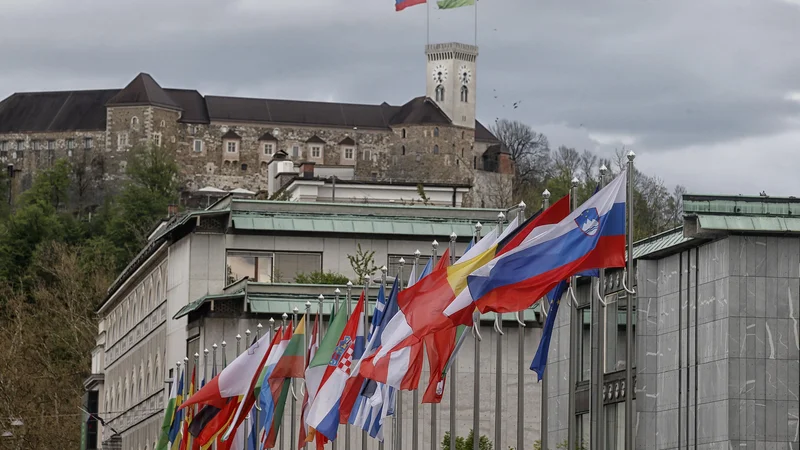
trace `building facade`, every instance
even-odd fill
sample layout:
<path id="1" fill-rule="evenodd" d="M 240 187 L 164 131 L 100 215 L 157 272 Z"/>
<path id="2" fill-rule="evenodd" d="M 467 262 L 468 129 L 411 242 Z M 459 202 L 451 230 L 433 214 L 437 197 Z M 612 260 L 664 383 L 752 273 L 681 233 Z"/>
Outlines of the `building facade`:
<path id="1" fill-rule="evenodd" d="M 37 171 L 51 166 L 57 159 L 68 158 L 82 187 L 75 194 L 81 207 L 95 206 L 124 178 L 131 147 L 148 142 L 174 151 L 182 173 L 184 197 L 205 187 L 227 190 L 239 188 L 270 195 L 268 165 L 277 152 L 283 152 L 296 164 L 307 160 L 320 165 L 352 168 L 356 179 L 399 182 L 458 183 L 472 186 L 466 203 L 475 206 L 490 206 L 499 188 L 509 192 L 513 171 L 508 155 L 491 132 L 476 119 L 476 71 L 477 47 L 451 43 L 427 46 L 427 95 L 414 98 L 404 105 L 331 103 L 202 95 L 195 90 L 162 88 L 150 75 L 141 73 L 123 89 L 80 91 L 17 93 L 0 102 L 0 160 L 10 168 L 15 194 L 29 187 Z"/>
<path id="2" fill-rule="evenodd" d="M 85 385 L 95 403 L 86 403 L 106 422 L 104 427 L 92 420 L 88 429 L 97 429 L 97 439 L 87 448 L 153 449 L 158 438 L 169 387 L 178 372 L 176 362 L 196 370 L 198 383 L 234 359 L 256 332 L 267 332 L 270 318 L 280 323 L 283 313 L 291 315 L 296 306 L 302 315 L 306 300 L 312 303 L 311 314 L 318 312 L 318 295 L 324 295 L 322 312 L 325 319 L 332 311 L 337 287 L 341 291 L 340 306 L 345 305 L 346 285 L 312 285 L 297 283 L 298 275 L 321 271 L 336 273 L 357 280 L 350 258 L 361 250 L 372 253 L 374 267 L 386 266 L 388 283 L 397 276 L 408 277 L 418 249 L 420 270 L 431 256 L 433 239 L 440 241 L 439 254 L 447 247 L 452 232 L 458 236 L 452 245 L 456 256 L 461 255 L 475 232 L 475 223 L 485 223 L 484 232 L 496 221 L 500 210 L 443 207 L 313 203 L 247 200 L 227 196 L 206 209 L 175 215 L 153 232 L 147 245 L 112 285 L 99 311 L 100 321 L 96 346 L 92 354 L 92 373 Z M 480 432 L 494 440 L 494 417 L 496 393 L 505 399 L 501 410 L 505 424 L 499 437 L 504 447 L 513 446 L 516 438 L 516 406 L 519 330 L 524 332 L 525 348 L 534 351 L 541 336 L 540 315 L 532 308 L 523 317 L 528 326 L 521 329 L 512 315 L 503 316 L 504 335 L 493 332 L 493 314 L 482 317 L 479 374 Z M 465 344 L 450 379 L 455 380 L 458 392 L 456 411 L 457 434 L 464 437 L 473 426 L 475 341 Z M 420 406 L 419 443 L 427 448 L 439 444 L 449 427 L 450 401 L 447 393 L 434 417 L 430 405 Z M 526 402 L 525 435 L 531 442 L 539 438 L 538 398 L 541 394 L 534 373 L 526 370 L 524 384 Z M 412 448 L 412 393 L 404 393 L 403 448 Z M 497 392 L 497 349 L 504 355 L 499 366 L 501 392 Z M 374 282 L 369 289 L 370 314 L 378 291 Z M 282 426 L 290 428 L 292 409 L 287 406 Z M 293 441 L 287 431 L 279 448 L 288 449 Z M 352 431 L 352 445 L 360 445 L 361 433 Z M 353 306 L 364 286 L 353 287 Z M 393 439 L 392 425 L 385 426 L 386 439 Z M 428 384 L 427 364 L 422 377 L 422 389 Z M 377 441 L 369 439 L 368 448 L 377 449 Z M 431 428 L 432 418 L 437 417 L 438 428 Z"/>
<path id="3" fill-rule="evenodd" d="M 685 219 L 682 227 L 634 244 L 636 284 L 627 292 L 622 271 L 607 271 L 601 280 L 579 279 L 574 302 L 559 311 L 547 368 L 548 398 L 547 449 L 561 448 L 568 443 L 570 426 L 574 427 L 578 448 L 625 449 L 625 431 L 632 428 L 635 449 L 730 448 L 799 449 L 800 348 L 798 320 L 800 309 L 800 202 L 793 198 L 696 196 L 686 194 L 683 199 Z M 592 330 L 596 325 L 601 338 L 598 344 L 603 380 L 593 377 Z M 627 356 L 626 314 L 628 305 L 633 304 L 634 352 Z M 600 291 L 606 305 L 599 308 L 601 323 L 593 322 L 590 304 Z M 626 397 L 632 394 L 633 422 L 625 423 Z M 631 364 L 634 379 L 633 392 L 625 387 L 625 369 Z M 599 392 L 601 408 L 591 406 Z M 570 373 L 570 358 L 575 363 Z"/>

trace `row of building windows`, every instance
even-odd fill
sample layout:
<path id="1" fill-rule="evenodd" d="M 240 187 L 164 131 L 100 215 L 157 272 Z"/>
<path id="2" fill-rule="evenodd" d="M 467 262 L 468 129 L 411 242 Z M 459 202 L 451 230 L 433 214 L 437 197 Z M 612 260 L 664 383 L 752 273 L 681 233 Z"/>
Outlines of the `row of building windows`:
<path id="1" fill-rule="evenodd" d="M 225 147 L 226 153 L 233 154 L 238 153 L 240 148 L 240 142 L 235 140 L 225 141 Z M 322 145 L 311 145 L 309 148 L 309 157 L 317 159 L 322 158 L 323 154 L 323 149 Z M 260 148 L 264 156 L 273 156 L 276 151 L 276 147 L 274 143 L 263 143 Z M 355 150 L 353 147 L 343 147 L 343 158 L 346 160 L 354 160 Z M 204 141 L 200 139 L 194 139 L 193 144 L 193 151 L 200 154 L 205 149 Z M 300 145 L 293 145 L 291 148 L 291 157 L 296 158 L 301 156 L 300 151 Z"/>
<path id="2" fill-rule="evenodd" d="M 23 152 L 26 148 L 26 140 L 7 141 L 3 140 L 0 143 L 0 151 L 5 152 L 11 150 L 18 152 Z M 53 139 L 48 139 L 46 140 L 31 140 L 30 148 L 35 151 L 44 150 L 55 150 L 56 146 L 57 140 Z M 83 140 L 83 148 L 89 150 L 93 148 L 93 138 L 89 137 L 85 137 Z M 69 138 L 65 140 L 65 145 L 68 150 L 72 150 L 75 149 L 75 139 Z"/>
<path id="3" fill-rule="evenodd" d="M 433 137 L 439 137 L 440 133 L 439 127 L 434 127 L 432 134 L 433 134 Z M 401 136 L 403 139 L 407 138 L 407 132 L 405 128 L 401 130 Z M 465 137 L 465 132 L 463 129 L 461 132 L 461 138 L 464 139 Z M 425 130 L 424 129 L 423 133 L 426 138 L 427 136 L 429 131 Z"/>
<path id="4" fill-rule="evenodd" d="M 149 357 L 147 362 L 141 360 L 139 365 L 134 364 L 130 374 L 117 376 L 116 383 L 112 381 L 106 391 L 105 402 L 105 413 L 112 417 L 120 415 L 161 388 L 165 377 L 165 372 L 162 368 L 162 360 L 160 350 L 156 350 L 155 357 Z"/>
<path id="5" fill-rule="evenodd" d="M 153 273 L 108 315 L 108 346 L 121 338 L 152 311 L 161 301 L 165 296 L 163 289 L 162 277 L 160 269 Z"/>

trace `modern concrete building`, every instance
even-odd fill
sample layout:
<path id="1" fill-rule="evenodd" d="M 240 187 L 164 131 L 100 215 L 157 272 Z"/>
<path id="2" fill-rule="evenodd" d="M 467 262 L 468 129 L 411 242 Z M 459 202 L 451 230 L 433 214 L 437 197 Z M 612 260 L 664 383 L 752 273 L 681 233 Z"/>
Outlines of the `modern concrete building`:
<path id="1" fill-rule="evenodd" d="M 218 371 L 236 356 L 237 335 L 241 335 L 240 350 L 244 352 L 248 329 L 255 334 L 259 322 L 266 327 L 270 318 L 278 321 L 296 307 L 303 313 L 306 300 L 313 302 L 311 312 L 316 313 L 319 294 L 325 296 L 323 314 L 329 315 L 337 287 L 344 302 L 345 285 L 310 285 L 296 283 L 299 273 L 332 272 L 356 281 L 356 274 L 348 258 L 361 250 L 373 253 L 374 267 L 387 266 L 390 279 L 400 272 L 400 259 L 405 259 L 404 278 L 409 274 L 416 250 L 420 249 L 419 267 L 427 263 L 434 238 L 440 242 L 439 253 L 447 247 L 451 233 L 456 233 L 455 253 L 460 256 L 481 221 L 485 232 L 497 221 L 499 210 L 363 204 L 338 204 L 247 200 L 230 195 L 205 209 L 172 217 L 153 232 L 147 245 L 112 285 L 101 308 L 97 345 L 92 354 L 92 375 L 87 379 L 88 407 L 106 421 L 103 427 L 92 420 L 89 429 L 98 428 L 98 439 L 87 448 L 153 449 L 158 437 L 169 385 L 176 373 L 176 363 L 188 356 L 189 371 L 195 367 L 194 355 L 198 353 L 198 379 L 210 374 L 216 359 Z M 497 338 L 502 338 L 501 387 L 503 427 L 500 439 L 504 448 L 514 445 L 516 435 L 517 349 L 519 325 L 511 314 L 504 317 L 504 336 L 493 332 L 494 315 L 485 315 L 482 329 L 479 400 L 481 433 L 493 440 L 497 371 Z M 474 344 L 470 338 L 461 352 L 452 379 L 457 385 L 456 432 L 465 437 L 473 423 Z M 450 403 L 447 392 L 437 411 L 438 426 L 433 434 L 431 407 L 421 405 L 418 435 L 421 448 L 431 448 L 431 439 L 438 445 L 449 427 Z M 525 371 L 525 436 L 531 443 L 538 438 L 538 400 L 540 392 L 533 372 Z M 524 316 L 525 349 L 534 352 L 540 338 L 539 315 L 531 309 Z M 403 413 L 404 448 L 411 449 L 412 423 L 412 395 L 406 392 Z M 281 449 L 289 449 L 290 406 L 282 423 L 287 429 Z M 361 432 L 352 431 L 351 439 L 360 449 Z M 370 300 L 374 303 L 377 287 L 370 287 Z M 391 440 L 393 427 L 387 424 L 385 434 Z M 423 390 L 428 380 L 427 367 L 422 376 Z M 353 294 L 355 302 L 362 286 L 355 286 Z M 377 449 L 377 441 L 369 439 L 369 449 Z"/>
<path id="2" fill-rule="evenodd" d="M 593 326 L 590 304 L 599 284 L 588 279 L 579 279 L 574 302 L 562 300 L 548 360 L 548 449 L 564 448 L 570 425 L 575 427 L 579 448 L 625 449 L 625 431 L 632 428 L 635 449 L 728 449 L 741 448 L 790 450 L 799 448 L 800 347 L 798 323 L 800 308 L 800 201 L 795 198 L 684 195 L 684 226 L 636 243 L 633 250 L 636 268 L 635 296 L 626 292 L 622 271 L 607 271 L 600 283 L 606 307 L 601 307 L 600 344 L 603 379 L 592 378 L 591 335 Z M 634 303 L 634 358 L 626 354 L 626 308 Z M 625 422 L 625 399 L 632 393 L 633 423 Z M 632 361 L 634 392 L 625 387 L 625 369 Z M 600 386 L 602 409 L 590 407 L 596 391 L 591 386 Z M 575 373 L 569 374 L 570 347 L 574 353 Z M 570 418 L 570 403 L 576 414 Z"/>

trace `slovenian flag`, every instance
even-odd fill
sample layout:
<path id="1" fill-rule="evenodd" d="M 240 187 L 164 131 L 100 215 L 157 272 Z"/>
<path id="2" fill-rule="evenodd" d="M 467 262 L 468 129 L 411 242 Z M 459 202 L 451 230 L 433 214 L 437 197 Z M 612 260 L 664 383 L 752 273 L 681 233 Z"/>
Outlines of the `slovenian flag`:
<path id="1" fill-rule="evenodd" d="M 395 5 L 396 11 L 401 11 L 406 8 L 412 6 L 426 3 L 426 0 L 395 0 L 396 4 Z"/>
<path id="2" fill-rule="evenodd" d="M 309 410 L 307 424 L 330 440 L 336 439 L 339 423 L 339 410 L 341 395 L 350 376 L 352 366 L 354 363 L 355 341 L 360 329 L 363 336 L 364 329 L 364 307 L 365 299 L 363 293 L 361 297 L 341 335 L 324 373 L 319 390 Z"/>

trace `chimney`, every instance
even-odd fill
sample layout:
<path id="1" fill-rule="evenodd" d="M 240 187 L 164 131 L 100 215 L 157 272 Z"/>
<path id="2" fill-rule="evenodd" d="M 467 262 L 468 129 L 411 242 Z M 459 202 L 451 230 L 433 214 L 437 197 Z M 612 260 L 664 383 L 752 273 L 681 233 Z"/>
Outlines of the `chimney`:
<path id="1" fill-rule="evenodd" d="M 176 215 L 178 212 L 178 205 L 174 204 L 169 204 L 168 207 L 168 217 L 172 217 Z"/>
<path id="2" fill-rule="evenodd" d="M 305 161 L 300 164 L 300 174 L 301 178 L 308 179 L 314 178 L 314 170 L 315 162 Z"/>

